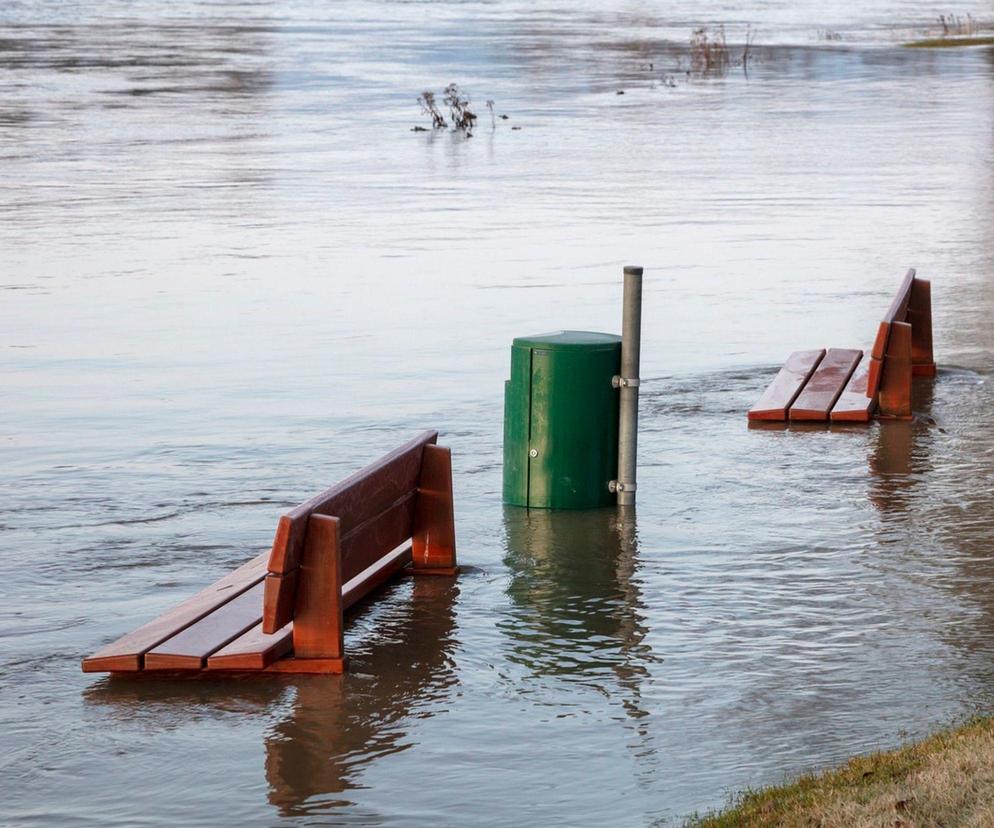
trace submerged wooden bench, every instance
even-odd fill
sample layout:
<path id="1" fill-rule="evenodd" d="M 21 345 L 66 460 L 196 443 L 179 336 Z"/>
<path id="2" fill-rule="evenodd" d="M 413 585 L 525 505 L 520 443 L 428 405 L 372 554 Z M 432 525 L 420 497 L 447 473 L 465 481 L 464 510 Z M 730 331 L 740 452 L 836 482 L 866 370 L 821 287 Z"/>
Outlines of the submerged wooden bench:
<path id="1" fill-rule="evenodd" d="M 271 548 L 171 610 L 82 660 L 83 672 L 130 673 L 164 671 L 258 671 L 296 673 L 342 673 L 346 667 L 343 636 L 345 610 L 402 571 L 417 575 L 453 575 L 457 574 L 450 450 L 436 445 L 437 431 L 427 431 L 346 479 L 281 516 Z"/>
<path id="2" fill-rule="evenodd" d="M 833 348 L 793 352 L 758 402 L 747 413 L 751 421 L 801 421 L 866 422 L 874 417 L 907 419 L 911 417 L 911 389 L 913 376 L 934 376 L 936 371 L 933 355 L 930 281 L 916 278 L 916 270 L 909 269 L 878 328 L 868 359 L 862 350 Z"/>

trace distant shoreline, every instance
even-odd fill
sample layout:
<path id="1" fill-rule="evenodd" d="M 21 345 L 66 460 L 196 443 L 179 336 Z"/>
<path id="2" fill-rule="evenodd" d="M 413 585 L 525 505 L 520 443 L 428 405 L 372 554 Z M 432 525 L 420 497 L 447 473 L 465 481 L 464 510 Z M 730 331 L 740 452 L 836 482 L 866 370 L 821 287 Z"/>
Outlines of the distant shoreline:
<path id="1" fill-rule="evenodd" d="M 982 36 L 947 36 L 914 41 L 903 44 L 906 48 L 947 48 L 994 45 L 994 35 L 986 35 Z"/>

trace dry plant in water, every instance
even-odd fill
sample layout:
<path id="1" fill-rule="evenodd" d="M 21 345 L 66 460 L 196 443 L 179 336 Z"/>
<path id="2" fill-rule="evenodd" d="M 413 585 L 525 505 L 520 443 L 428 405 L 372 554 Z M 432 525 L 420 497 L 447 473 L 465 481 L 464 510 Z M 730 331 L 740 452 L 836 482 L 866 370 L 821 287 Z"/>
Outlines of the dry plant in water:
<path id="1" fill-rule="evenodd" d="M 737 60 L 733 60 L 731 51 L 726 41 L 724 25 L 714 27 L 702 26 L 693 30 L 690 45 L 690 74 L 702 77 L 724 77 L 731 66 L 741 66 L 744 74 L 748 76 L 749 65 L 751 60 L 755 34 L 751 27 L 747 27 L 741 57 Z"/>
<path id="2" fill-rule="evenodd" d="M 730 56 L 725 37 L 724 26 L 720 25 L 713 30 L 706 26 L 695 29 L 691 37 L 690 50 L 691 70 L 693 74 L 704 76 L 712 75 L 721 76 L 727 73 L 730 62 Z"/>
<path id="3" fill-rule="evenodd" d="M 943 15 L 938 16 L 938 21 L 943 30 L 943 35 L 971 35 L 976 33 L 978 29 L 977 21 L 969 13 L 964 17 L 955 14 Z"/>
<path id="4" fill-rule="evenodd" d="M 442 92 L 440 105 L 434 92 L 427 90 L 416 98 L 422 113 L 431 118 L 431 128 L 436 130 L 451 127 L 453 131 L 462 133 L 467 137 L 472 137 L 472 131 L 478 119 L 476 114 L 470 108 L 470 99 L 456 83 L 449 83 Z M 486 105 L 490 113 L 492 125 L 495 130 L 497 117 L 493 100 L 487 100 Z M 425 127 L 415 126 L 412 131 L 428 131 Z M 499 117 L 503 120 L 507 120 L 508 116 L 501 113 Z M 448 120 L 443 112 L 443 108 L 448 110 Z"/>
<path id="5" fill-rule="evenodd" d="M 457 84 L 451 82 L 443 92 L 443 101 L 449 109 L 450 115 L 454 129 L 464 132 L 469 136 L 478 117 L 469 109 L 470 100 L 459 88 Z"/>
<path id="6" fill-rule="evenodd" d="M 435 96 L 433 92 L 426 90 L 417 99 L 423 114 L 429 115 L 432 121 L 432 127 L 436 129 L 446 128 L 447 124 L 446 120 L 439 110 L 435 101 Z"/>

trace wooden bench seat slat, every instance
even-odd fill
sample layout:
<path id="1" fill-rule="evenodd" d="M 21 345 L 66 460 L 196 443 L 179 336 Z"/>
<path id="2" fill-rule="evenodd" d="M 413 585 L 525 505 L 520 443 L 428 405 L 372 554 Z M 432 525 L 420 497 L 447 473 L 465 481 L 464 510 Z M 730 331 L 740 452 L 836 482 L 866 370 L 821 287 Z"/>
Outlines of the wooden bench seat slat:
<path id="1" fill-rule="evenodd" d="M 261 622 L 207 658 L 207 670 L 261 670 L 292 651 L 292 623 L 272 634 L 264 634 Z"/>
<path id="2" fill-rule="evenodd" d="M 872 417 L 877 404 L 876 394 L 868 397 L 867 393 L 869 378 L 870 365 L 873 361 L 870 356 L 861 361 L 831 411 L 831 422 L 869 422 Z"/>
<path id="3" fill-rule="evenodd" d="M 753 420 L 765 420 L 782 421 L 787 419 L 787 413 L 791 405 L 814 372 L 826 353 L 824 349 L 800 351 L 792 353 L 784 365 L 759 400 L 748 412 L 748 419 Z"/>
<path id="4" fill-rule="evenodd" d="M 101 649 L 88 658 L 83 659 L 82 668 L 84 672 L 128 672 L 141 670 L 145 653 L 207 615 L 232 599 L 260 582 L 265 577 L 269 551 L 262 553 L 172 609 Z"/>
<path id="5" fill-rule="evenodd" d="M 416 487 L 421 465 L 423 446 L 437 441 L 437 431 L 427 431 L 336 485 L 296 507 L 281 518 L 277 530 L 269 563 L 269 572 L 281 574 L 299 566 L 308 519 L 311 513 L 338 517 L 342 520 L 341 530 L 343 536 L 359 525 L 374 517 Z"/>
<path id="6" fill-rule="evenodd" d="M 148 652 L 145 656 L 145 670 L 200 670 L 204 665 L 206 658 L 260 622 L 262 615 L 263 584 L 259 583 L 179 633 Z"/>
<path id="7" fill-rule="evenodd" d="M 822 421 L 829 419 L 829 414 L 848 382 L 856 366 L 862 357 L 862 351 L 850 349 L 833 349 L 828 350 L 824 358 L 790 408 L 789 415 L 791 420 Z"/>
<path id="8" fill-rule="evenodd" d="M 261 622 L 208 658 L 207 670 L 258 670 L 265 669 L 282 657 L 292 652 L 293 646 L 293 622 L 272 634 L 263 634 Z M 411 561 L 411 544 L 403 544 L 343 585 L 343 607 L 347 610 L 401 572 Z"/>

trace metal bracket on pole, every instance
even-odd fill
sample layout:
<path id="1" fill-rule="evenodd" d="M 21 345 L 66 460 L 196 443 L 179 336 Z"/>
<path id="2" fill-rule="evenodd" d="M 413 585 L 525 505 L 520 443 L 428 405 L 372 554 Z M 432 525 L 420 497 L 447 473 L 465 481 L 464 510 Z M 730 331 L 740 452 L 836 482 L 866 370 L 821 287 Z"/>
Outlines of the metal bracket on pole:
<path id="1" fill-rule="evenodd" d="M 616 480 L 611 480 L 608 485 L 609 491 L 613 493 L 622 492 L 635 492 L 637 489 L 637 483 L 632 483 L 626 484 L 620 483 Z"/>
<path id="2" fill-rule="evenodd" d="M 631 387 L 639 387 L 640 383 L 640 379 L 636 377 L 634 378 L 627 378 L 616 375 L 612 378 L 612 387 L 616 388 Z"/>

